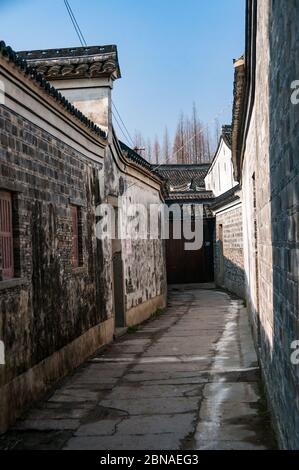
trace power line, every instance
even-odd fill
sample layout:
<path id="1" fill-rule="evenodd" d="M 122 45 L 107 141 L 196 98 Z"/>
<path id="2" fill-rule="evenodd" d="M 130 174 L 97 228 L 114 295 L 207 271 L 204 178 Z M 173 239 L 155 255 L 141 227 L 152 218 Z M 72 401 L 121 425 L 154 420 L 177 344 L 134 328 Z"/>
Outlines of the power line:
<path id="1" fill-rule="evenodd" d="M 184 149 L 187 144 L 194 140 L 197 136 L 201 135 L 204 131 L 203 127 L 202 129 L 201 129 L 197 132 L 194 133 L 182 146 L 171 155 L 170 156 L 166 161 L 165 163 L 166 163 L 173 160 L 176 155 L 182 150 Z M 210 123 L 211 123 L 215 122 L 217 118 L 225 112 L 227 108 L 231 108 L 232 104 L 231 103 L 226 106 L 219 112 L 217 113 L 213 119 L 211 119 Z M 158 170 L 164 163 L 160 163 L 162 164 L 158 164 L 157 166 L 153 168 L 154 171 Z"/>
<path id="2" fill-rule="evenodd" d="M 116 106 L 112 100 L 112 105 L 114 108 L 120 121 L 120 123 L 118 120 L 112 110 L 112 114 L 121 132 L 130 146 L 134 147 L 134 141 L 123 120 Z M 81 45 L 87 47 L 87 43 L 80 27 L 77 21 L 73 11 L 70 5 L 68 0 L 64 0 L 64 2 L 71 20 L 75 30 L 77 34 L 80 41 Z"/>
<path id="3" fill-rule="evenodd" d="M 157 171 L 160 167 L 166 163 L 166 164 L 172 161 L 183 148 L 190 142 L 196 138 L 196 137 L 204 132 L 204 129 L 202 129 L 198 132 L 197 132 L 188 139 L 183 145 L 183 146 L 170 155 L 168 159 L 167 158 L 165 162 L 159 164 L 153 165 L 152 164 L 152 169 L 153 171 Z M 226 111 L 226 109 L 231 107 L 233 103 L 231 103 L 226 106 L 219 112 L 217 113 L 213 119 L 211 119 L 210 123 L 214 122 L 214 121 Z M 127 190 L 136 185 L 136 183 L 132 183 L 132 184 L 128 186 Z"/>
<path id="4" fill-rule="evenodd" d="M 71 20 L 75 30 L 77 34 L 80 41 L 81 45 L 86 47 L 87 45 L 86 41 L 80 27 L 78 23 L 71 7 L 68 1 L 69 0 L 64 0 L 64 2 Z"/>
<path id="5" fill-rule="evenodd" d="M 122 118 L 113 101 L 112 100 L 112 104 L 122 124 L 126 132 L 129 139 L 130 142 L 131 140 L 131 144 L 129 145 L 135 146 L 134 141 L 131 136 Z"/>
<path id="6" fill-rule="evenodd" d="M 112 114 L 114 119 L 125 139 L 128 143 L 134 147 L 134 142 L 120 114 L 112 100 L 111 101 L 114 108 L 122 124 L 120 124 L 112 109 Z M 68 1 L 69 0 L 64 0 L 64 2 L 72 22 L 76 32 L 79 38 L 81 45 L 87 47 L 87 44 L 83 34 L 74 14 L 72 9 Z M 177 154 L 190 142 L 194 140 L 197 136 L 203 132 L 203 128 L 200 131 L 195 133 L 191 138 L 184 143 L 182 147 L 175 152 L 167 159 L 165 163 L 172 161 Z M 154 171 L 158 170 L 162 164 L 162 163 L 152 168 Z M 215 119 L 221 114 L 222 114 L 225 109 L 225 107 L 221 112 L 216 115 Z M 122 128 L 123 125 L 124 131 Z M 134 184 L 130 186 L 134 186 Z"/>
<path id="7" fill-rule="evenodd" d="M 112 110 L 112 115 L 117 125 L 123 136 L 127 142 L 130 147 L 131 145 L 131 144 L 127 136 L 122 128 L 122 127 L 113 111 Z"/>

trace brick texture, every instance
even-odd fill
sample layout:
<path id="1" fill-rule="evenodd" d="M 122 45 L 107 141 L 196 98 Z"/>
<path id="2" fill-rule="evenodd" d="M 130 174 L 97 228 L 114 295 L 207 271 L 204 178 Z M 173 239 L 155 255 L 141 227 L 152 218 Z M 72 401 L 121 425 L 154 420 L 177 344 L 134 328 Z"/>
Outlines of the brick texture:
<path id="1" fill-rule="evenodd" d="M 216 284 L 232 292 L 241 297 L 244 297 L 244 287 L 245 283 L 244 270 L 243 240 L 242 217 L 242 205 L 239 206 L 223 213 L 216 214 L 216 231 L 214 255 L 215 280 Z M 220 233 L 222 230 L 222 238 Z"/>
<path id="2" fill-rule="evenodd" d="M 63 347 L 92 327 L 105 320 L 111 312 L 107 312 L 102 285 L 102 252 L 101 243 L 96 240 L 94 231 L 95 223 L 95 207 L 98 195 L 98 185 L 97 176 L 100 166 L 91 163 L 81 154 L 6 108 L 0 107 L 1 148 L 0 187 L 11 189 L 13 196 L 13 210 L 15 275 L 21 282 L 15 287 L 11 285 L 6 289 L 1 288 L 0 304 L 1 316 L 1 337 L 6 347 L 6 356 L 9 362 L 6 366 L 5 374 L 1 374 L 1 386 Z M 82 248 L 82 266 L 74 270 L 72 263 L 72 229 L 71 204 L 79 204 Z"/>
<path id="3" fill-rule="evenodd" d="M 299 288 L 299 161 L 298 157 L 299 139 L 299 106 L 291 104 L 291 83 L 299 78 L 298 61 L 296 55 L 299 44 L 299 8 L 298 1 L 292 0 L 285 2 L 282 9 L 280 1 L 269 0 L 262 2 L 258 1 L 257 38 L 256 92 L 254 108 L 246 144 L 243 172 L 245 255 L 247 298 L 269 399 L 277 429 L 281 447 L 289 449 L 299 449 L 299 367 L 291 362 L 291 343 L 299 338 L 299 304 L 298 300 Z M 253 174 L 256 182 L 256 210 L 253 204 L 254 183 Z M 254 221 L 257 220 L 257 229 L 255 234 Z"/>

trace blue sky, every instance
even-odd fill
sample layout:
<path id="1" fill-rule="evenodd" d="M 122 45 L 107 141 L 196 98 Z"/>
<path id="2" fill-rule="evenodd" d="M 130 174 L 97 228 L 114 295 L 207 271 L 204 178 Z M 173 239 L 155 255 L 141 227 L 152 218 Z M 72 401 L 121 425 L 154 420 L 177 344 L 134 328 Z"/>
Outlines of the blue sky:
<path id="1" fill-rule="evenodd" d="M 166 124 L 173 135 L 181 111 L 188 113 L 192 107 L 192 101 L 196 102 L 201 119 L 213 127 L 213 119 L 218 115 L 220 123 L 229 123 L 231 119 L 231 109 L 233 82 L 233 59 L 241 55 L 244 48 L 244 0 L 69 0 L 86 39 L 88 45 L 116 44 L 118 48 L 122 79 L 115 83 L 114 100 L 131 134 L 140 129 L 145 138 L 162 135 Z M 80 46 L 80 44 L 66 11 L 63 0 L 54 0 L 47 2 L 39 0 L 0 0 L 1 38 L 16 50 Z"/>

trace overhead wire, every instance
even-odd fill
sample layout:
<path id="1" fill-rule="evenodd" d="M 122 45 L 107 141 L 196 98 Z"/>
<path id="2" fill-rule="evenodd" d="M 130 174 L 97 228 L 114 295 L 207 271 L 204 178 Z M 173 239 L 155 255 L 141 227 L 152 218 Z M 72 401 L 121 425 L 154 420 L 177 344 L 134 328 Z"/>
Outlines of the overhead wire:
<path id="1" fill-rule="evenodd" d="M 86 47 L 87 45 L 86 41 L 79 25 L 77 21 L 73 11 L 68 1 L 69 0 L 64 0 L 64 2 L 71 20 L 75 30 L 77 34 L 80 41 L 81 45 Z"/>
<path id="2" fill-rule="evenodd" d="M 116 106 L 112 100 L 112 106 L 117 114 L 115 114 L 112 109 L 112 115 L 118 127 L 128 144 L 134 148 L 135 144 L 133 139 L 124 122 Z M 81 45 L 87 47 L 87 43 L 80 27 L 77 21 L 74 13 L 70 5 L 68 0 L 64 0 L 65 5 L 75 30 L 77 34 L 80 41 Z M 186 145 L 193 141 L 198 136 L 203 133 L 204 129 L 199 130 L 201 131 L 195 133 L 178 149 L 167 158 L 166 161 L 156 166 L 153 166 L 153 170 L 156 171 L 164 164 L 172 161 L 176 157 L 178 153 L 184 149 Z M 226 107 L 212 119 L 213 121 L 217 119 L 224 111 Z"/>
<path id="3" fill-rule="evenodd" d="M 112 114 L 115 121 L 117 125 L 125 139 L 128 144 L 133 147 L 135 146 L 134 141 L 117 108 L 114 102 L 112 100 L 112 105 L 118 117 L 118 119 L 112 109 Z M 87 48 L 87 43 L 73 11 L 70 4 L 68 0 L 64 0 L 65 5 L 73 25 L 82 46 Z"/>

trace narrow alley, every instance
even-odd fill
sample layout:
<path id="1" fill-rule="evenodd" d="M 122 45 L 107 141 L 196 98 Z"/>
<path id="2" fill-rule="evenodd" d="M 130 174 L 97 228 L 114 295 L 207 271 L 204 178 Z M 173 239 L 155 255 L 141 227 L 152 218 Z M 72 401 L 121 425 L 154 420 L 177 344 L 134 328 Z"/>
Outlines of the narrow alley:
<path id="1" fill-rule="evenodd" d="M 112 344 L 104 348 L 66 379 L 44 400 L 28 411 L 0 441 L 0 449 L 29 449 L 44 450 L 67 449 L 116 450 L 146 449 L 150 450 L 257 449 L 275 449 L 275 444 L 263 396 L 257 359 L 252 342 L 247 314 L 242 302 L 224 292 L 207 285 L 172 286 L 169 295 L 168 307 L 164 312 L 159 311 L 148 321 L 138 328 L 130 328 L 127 334 L 119 338 Z"/>

